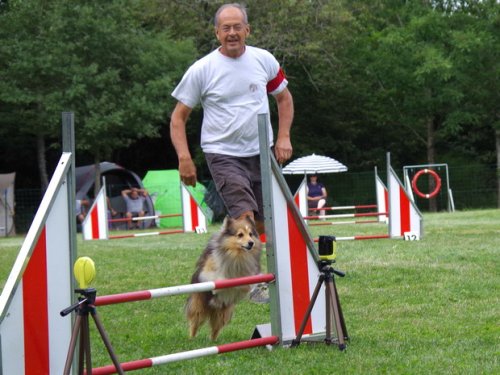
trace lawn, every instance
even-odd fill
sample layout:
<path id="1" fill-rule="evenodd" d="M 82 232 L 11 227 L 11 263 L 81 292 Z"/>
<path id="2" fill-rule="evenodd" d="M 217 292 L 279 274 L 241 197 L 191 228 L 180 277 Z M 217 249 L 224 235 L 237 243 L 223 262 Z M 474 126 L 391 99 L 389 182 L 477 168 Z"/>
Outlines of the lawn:
<path id="1" fill-rule="evenodd" d="M 424 214 L 424 236 L 421 241 L 388 240 L 340 241 L 336 268 L 346 272 L 346 278 L 335 278 L 350 339 L 346 352 L 321 344 L 303 344 L 293 349 L 277 347 L 271 351 L 259 348 L 174 363 L 133 372 L 139 374 L 322 374 L 331 373 L 354 374 L 500 374 L 499 356 L 500 350 L 500 209 L 449 213 Z M 223 331 L 216 343 L 210 342 L 206 326 L 195 339 L 189 340 L 183 310 L 185 296 L 176 296 L 156 300 L 100 307 L 98 312 L 120 360 L 128 361 L 248 339 L 256 324 L 269 322 L 269 305 L 244 301 L 237 306 L 233 320 Z M 78 255 L 91 257 L 96 262 L 97 276 L 93 285 L 100 295 L 183 284 L 188 283 L 197 258 L 210 234 L 176 234 L 105 241 L 83 241 L 78 236 Z M 321 234 L 344 236 L 356 234 L 384 233 L 386 229 L 380 224 L 367 225 L 310 227 L 314 236 Z M 0 238 L 0 288 L 4 284 L 23 238 Z M 91 331 L 94 367 L 111 363 L 92 322 Z M 216 231 L 219 226 L 210 226 L 209 233 Z"/>

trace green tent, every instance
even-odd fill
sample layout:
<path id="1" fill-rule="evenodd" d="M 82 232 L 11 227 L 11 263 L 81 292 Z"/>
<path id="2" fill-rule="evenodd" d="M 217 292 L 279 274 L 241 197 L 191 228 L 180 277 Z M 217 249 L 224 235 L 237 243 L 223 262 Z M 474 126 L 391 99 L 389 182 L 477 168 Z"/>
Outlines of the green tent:
<path id="1" fill-rule="evenodd" d="M 182 214 L 180 179 L 178 170 L 152 170 L 147 172 L 143 180 L 143 185 L 148 191 L 153 201 L 155 211 L 157 215 Z M 187 187 L 210 222 L 212 218 L 212 214 L 210 209 L 204 201 L 204 198 L 206 189 L 202 184 L 198 182 L 195 188 Z M 165 228 L 182 227 L 182 216 L 174 216 L 176 217 L 162 218 L 157 221 L 160 228 Z"/>

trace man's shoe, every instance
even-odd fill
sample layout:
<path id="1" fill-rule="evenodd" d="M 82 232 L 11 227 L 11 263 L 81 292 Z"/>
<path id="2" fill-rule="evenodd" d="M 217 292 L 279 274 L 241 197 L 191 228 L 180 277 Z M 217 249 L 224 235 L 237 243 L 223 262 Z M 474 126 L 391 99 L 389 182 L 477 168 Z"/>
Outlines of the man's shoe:
<path id="1" fill-rule="evenodd" d="M 254 286 L 250 293 L 249 300 L 255 303 L 260 303 L 262 304 L 269 303 L 270 298 L 269 297 L 269 293 L 267 284 L 263 283 Z"/>

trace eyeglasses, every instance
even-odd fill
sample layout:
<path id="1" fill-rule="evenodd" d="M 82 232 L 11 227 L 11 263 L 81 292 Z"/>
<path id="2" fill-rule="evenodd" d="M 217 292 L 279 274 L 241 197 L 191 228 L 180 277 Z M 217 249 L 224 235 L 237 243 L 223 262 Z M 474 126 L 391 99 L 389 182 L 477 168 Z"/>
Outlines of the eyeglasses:
<path id="1" fill-rule="evenodd" d="M 246 25 L 240 24 L 236 24 L 234 25 L 223 25 L 219 28 L 225 33 L 229 33 L 231 30 L 232 28 L 235 32 L 239 32 L 243 30 L 245 26 Z"/>

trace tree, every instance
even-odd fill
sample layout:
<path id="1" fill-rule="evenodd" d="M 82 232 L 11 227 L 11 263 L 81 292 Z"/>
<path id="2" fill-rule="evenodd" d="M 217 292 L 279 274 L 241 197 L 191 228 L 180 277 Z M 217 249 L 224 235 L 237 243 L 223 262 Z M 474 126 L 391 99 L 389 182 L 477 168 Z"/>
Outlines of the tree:
<path id="1" fill-rule="evenodd" d="M 389 121 L 409 129 L 408 134 L 426 150 L 426 163 L 435 163 L 438 154 L 444 155 L 449 151 L 450 137 L 455 139 L 464 129 L 480 134 L 485 141 L 493 139 L 493 127 L 485 135 L 484 130 L 485 123 L 495 124 L 494 114 L 498 101 L 498 40 L 494 36 L 493 26 L 498 19 L 498 5 L 493 2 L 470 2 L 466 8 L 463 1 L 450 6 L 451 2 L 444 2 L 447 7 L 439 6 L 439 2 L 424 2 L 401 6 L 393 23 L 373 32 L 365 60 L 367 73 L 379 84 L 375 103 L 379 109 L 379 115 L 385 113 Z M 480 102 L 471 96 L 472 92 L 479 94 Z M 463 147 L 473 146 L 469 139 Z"/>
<path id="2" fill-rule="evenodd" d="M 48 182 L 45 162 L 45 145 L 47 140 L 54 141 L 59 133 L 60 113 L 65 110 L 75 112 L 77 149 L 86 150 L 92 154 L 96 164 L 110 155 L 113 149 L 130 146 L 137 138 L 158 136 L 158 125 L 164 121 L 172 105 L 169 95 L 176 81 L 182 75 L 185 65 L 195 57 L 195 51 L 190 41 L 173 41 L 166 32 L 148 30 L 142 26 L 142 16 L 135 1 L 90 2 L 86 1 L 67 2 L 60 0 L 41 2 L 33 0 L 21 1 L 11 0 L 8 9 L 0 14 L 1 29 L 0 60 L 0 101 L 9 105 L 10 110 L 15 112 L 15 126 L 20 133 L 37 139 L 37 156 L 43 188 Z"/>

